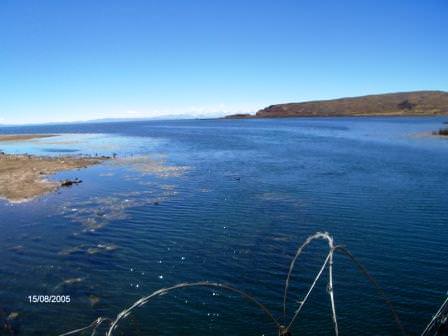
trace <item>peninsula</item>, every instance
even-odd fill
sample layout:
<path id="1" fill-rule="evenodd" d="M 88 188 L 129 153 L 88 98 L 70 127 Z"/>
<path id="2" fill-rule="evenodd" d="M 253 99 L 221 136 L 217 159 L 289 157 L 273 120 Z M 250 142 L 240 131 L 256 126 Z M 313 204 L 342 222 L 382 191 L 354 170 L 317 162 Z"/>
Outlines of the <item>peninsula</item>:
<path id="1" fill-rule="evenodd" d="M 348 116 L 428 116 L 448 114 L 448 92 L 440 91 L 415 91 L 413 92 L 404 92 L 362 96 L 336 99 L 272 105 L 258 111 L 255 115 L 247 114 L 242 114 L 230 115 L 224 118 L 234 119 L 257 118 L 274 118 L 297 117 L 325 117 Z"/>

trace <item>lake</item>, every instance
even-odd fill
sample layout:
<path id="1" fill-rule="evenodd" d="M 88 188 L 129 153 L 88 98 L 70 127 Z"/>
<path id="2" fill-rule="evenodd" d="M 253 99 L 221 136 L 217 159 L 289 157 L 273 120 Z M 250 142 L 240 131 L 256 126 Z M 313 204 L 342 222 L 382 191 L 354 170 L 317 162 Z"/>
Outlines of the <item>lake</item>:
<path id="1" fill-rule="evenodd" d="M 59 173 L 50 179 L 80 178 L 84 183 L 24 203 L 12 204 L 0 200 L 0 319 L 17 312 L 11 324 L 21 335 L 56 335 L 88 325 L 99 316 L 113 317 L 140 298 L 160 288 L 182 283 L 206 280 L 229 284 L 254 296 L 283 322 L 282 308 L 284 283 L 290 262 L 300 244 L 310 235 L 318 231 L 328 231 L 338 244 L 345 245 L 379 282 L 393 303 L 407 331 L 413 335 L 421 332 L 444 300 L 448 289 L 448 140 L 425 135 L 442 127 L 446 118 L 436 117 L 370 118 L 322 118 L 246 120 L 191 120 L 72 124 L 0 128 L 0 133 L 53 133 L 61 136 L 18 143 L 0 143 L 0 149 L 7 153 L 117 155 L 117 159 L 82 170 Z M 114 335 L 277 335 L 275 327 L 258 308 L 237 294 L 218 289 L 186 288 L 161 296 L 135 311 L 117 327 Z M 334 294 L 341 335 L 399 335 L 389 311 L 368 282 L 344 256 L 336 254 L 334 262 Z M 293 335 L 328 335 L 332 333 L 331 311 L 327 291 L 327 277 L 324 273 L 292 329 Z M 290 319 L 325 259 L 327 248 L 323 241 L 314 243 L 305 251 L 292 275 L 287 315 Z M 70 295 L 71 303 L 29 303 L 29 295 Z"/>

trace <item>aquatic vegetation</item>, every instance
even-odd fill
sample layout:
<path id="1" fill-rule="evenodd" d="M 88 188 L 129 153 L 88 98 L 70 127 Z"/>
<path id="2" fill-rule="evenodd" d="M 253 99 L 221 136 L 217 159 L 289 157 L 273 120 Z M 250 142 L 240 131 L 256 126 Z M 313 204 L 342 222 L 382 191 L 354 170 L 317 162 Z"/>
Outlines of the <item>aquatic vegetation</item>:
<path id="1" fill-rule="evenodd" d="M 103 227 L 113 221 L 128 219 L 129 215 L 126 209 L 149 205 L 157 205 L 165 201 L 170 197 L 176 194 L 174 187 L 169 190 L 162 190 L 159 194 L 154 191 L 136 191 L 115 193 L 110 196 L 101 197 L 97 196 L 81 202 L 66 202 L 61 208 L 60 213 L 73 222 L 76 222 L 84 226 L 86 231 L 94 231 Z"/>
<path id="2" fill-rule="evenodd" d="M 70 279 L 64 280 L 63 283 L 65 285 L 70 285 L 76 283 L 82 282 L 85 279 L 81 278 L 72 278 Z"/>
<path id="3" fill-rule="evenodd" d="M 124 180 L 132 183 L 136 182 L 140 185 L 151 187 L 150 190 L 145 190 L 113 193 L 107 196 L 100 196 L 92 197 L 85 201 L 77 202 L 66 202 L 61 208 L 61 212 L 65 217 L 73 222 L 77 222 L 84 226 L 85 230 L 92 231 L 98 230 L 113 221 L 128 219 L 127 209 L 148 205 L 158 205 L 170 197 L 176 194 L 175 190 L 176 186 L 172 184 L 160 184 L 153 182 L 145 181 L 141 175 L 134 173 L 122 176 Z M 185 171 L 185 167 L 181 167 L 167 166 L 162 164 L 163 161 L 157 161 L 145 156 L 137 156 L 139 157 L 122 158 L 111 160 L 112 167 L 126 167 L 144 175 L 149 174 L 153 174 L 159 177 L 175 177 L 180 175 Z M 116 172 L 107 172 L 102 176 L 113 176 Z"/>
<path id="4" fill-rule="evenodd" d="M 88 298 L 89 300 L 90 305 L 93 306 L 97 305 L 100 301 L 101 300 L 100 298 L 96 296 L 91 294 Z"/>
<path id="5" fill-rule="evenodd" d="M 154 157 L 147 155 L 137 155 L 139 156 L 121 157 L 117 158 L 111 162 L 112 165 L 130 168 L 143 174 L 150 174 L 155 175 L 159 177 L 177 177 L 182 175 L 190 168 L 185 166 L 171 166 L 166 164 L 166 160 L 164 156 Z"/>
<path id="6" fill-rule="evenodd" d="M 17 318 L 19 317 L 20 313 L 16 311 L 9 311 L 0 306 L 0 335 L 17 335 L 19 331 L 19 328 L 16 322 L 17 322 Z"/>
<path id="7" fill-rule="evenodd" d="M 86 250 L 87 254 L 91 255 L 100 253 L 105 252 L 109 252 L 114 251 L 118 249 L 118 246 L 114 244 L 98 244 L 94 247 L 91 247 Z"/>
<path id="8" fill-rule="evenodd" d="M 18 254 L 22 254 L 23 253 L 25 249 L 23 245 L 14 245 L 16 246 L 12 246 L 8 248 L 8 250 L 14 252 Z"/>
<path id="9" fill-rule="evenodd" d="M 77 222 L 81 224 L 88 230 L 95 230 L 99 229 L 111 221 L 126 219 L 128 215 L 126 214 L 125 210 L 130 207 L 136 206 L 139 204 L 138 200 L 132 200 L 127 198 L 115 196 L 107 196 L 105 197 L 94 197 L 84 202 L 76 203 L 76 208 L 71 204 L 64 205 L 62 211 L 68 219 L 74 222 Z"/>
<path id="10" fill-rule="evenodd" d="M 83 254 L 92 255 L 100 253 L 112 252 L 118 249 L 118 246 L 115 244 L 109 244 L 99 243 L 99 244 L 92 246 L 90 246 L 83 244 L 77 246 L 64 249 L 59 252 L 58 255 L 64 256 L 68 256 L 76 254 Z"/>
<path id="11" fill-rule="evenodd" d="M 282 242 L 286 242 L 291 241 L 292 237 L 288 235 L 276 235 L 278 236 L 273 236 L 272 239 L 274 241 Z"/>
<path id="12" fill-rule="evenodd" d="M 73 255 L 79 253 L 84 253 L 85 251 L 85 245 L 80 245 L 78 246 L 72 247 L 61 250 L 58 254 L 58 255 L 65 256 Z"/>
<path id="13" fill-rule="evenodd" d="M 12 312 L 8 315 L 7 319 L 9 320 L 13 320 L 16 319 L 19 315 L 19 313 L 17 312 Z"/>
<path id="14" fill-rule="evenodd" d="M 65 288 L 65 286 L 70 286 L 81 283 L 86 279 L 81 277 L 75 277 L 77 278 L 73 278 L 65 279 L 54 287 L 53 290 L 53 292 L 55 292 L 62 288 Z"/>

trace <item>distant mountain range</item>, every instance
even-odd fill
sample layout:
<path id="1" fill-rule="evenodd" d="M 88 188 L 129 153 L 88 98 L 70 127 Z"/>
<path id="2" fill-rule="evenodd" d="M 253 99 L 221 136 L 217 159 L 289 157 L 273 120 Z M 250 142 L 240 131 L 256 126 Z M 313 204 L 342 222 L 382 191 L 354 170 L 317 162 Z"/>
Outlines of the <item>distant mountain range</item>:
<path id="1" fill-rule="evenodd" d="M 258 111 L 255 115 L 245 114 L 237 114 L 226 116 L 226 118 L 273 118 L 296 117 L 309 117 L 350 116 L 424 116 L 448 114 L 448 92 L 438 91 L 415 91 L 413 92 L 404 92 L 362 96 L 336 99 L 272 105 Z"/>
<path id="2" fill-rule="evenodd" d="M 211 119 L 218 118 L 218 115 L 196 114 L 173 114 L 171 115 L 165 115 L 153 117 L 133 118 L 103 118 L 99 119 L 83 120 L 59 122 L 49 122 L 35 123 L 13 124 L 0 124 L 0 127 L 11 127 L 24 126 L 47 125 L 55 125 L 78 124 L 101 123 L 128 122 L 149 121 L 179 120 L 200 119 Z"/>

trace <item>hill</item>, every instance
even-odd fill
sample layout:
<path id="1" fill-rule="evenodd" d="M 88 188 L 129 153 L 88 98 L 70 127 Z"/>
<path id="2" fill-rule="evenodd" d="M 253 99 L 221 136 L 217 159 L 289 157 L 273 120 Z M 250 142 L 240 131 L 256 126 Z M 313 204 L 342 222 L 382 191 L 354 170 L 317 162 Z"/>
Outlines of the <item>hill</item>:
<path id="1" fill-rule="evenodd" d="M 258 111 L 255 116 L 242 115 L 236 116 L 228 116 L 228 118 L 262 118 L 295 117 L 330 116 L 402 116 L 406 115 L 413 116 L 422 116 L 448 114 L 448 92 L 438 91 L 417 91 L 413 92 L 404 92 L 362 96 L 327 100 L 280 104 L 270 106 Z"/>

